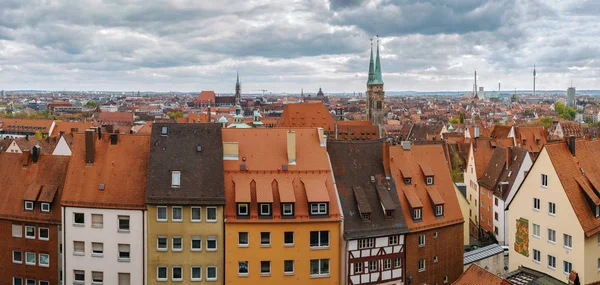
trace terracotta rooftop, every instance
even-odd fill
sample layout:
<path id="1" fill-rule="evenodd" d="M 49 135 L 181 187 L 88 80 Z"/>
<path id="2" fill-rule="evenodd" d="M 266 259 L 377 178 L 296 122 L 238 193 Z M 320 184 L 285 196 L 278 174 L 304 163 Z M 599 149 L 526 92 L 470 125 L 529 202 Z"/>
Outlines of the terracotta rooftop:
<path id="1" fill-rule="evenodd" d="M 4 152 L 0 154 L 0 172 L 4 176 L 0 185 L 0 218 L 12 220 L 44 222 L 56 224 L 61 224 L 61 207 L 60 202 L 63 191 L 69 160 L 69 156 L 64 156 L 40 155 L 39 159 L 37 163 L 33 163 L 30 155 L 29 162 L 27 167 L 23 167 L 23 161 L 26 156 L 25 154 L 9 153 Z M 24 211 L 24 199 L 40 202 L 51 202 L 51 214 L 40 214 L 40 203 L 36 203 L 34 212 Z"/>
<path id="2" fill-rule="evenodd" d="M 517 145 L 533 153 L 539 153 L 547 141 L 547 132 L 543 126 L 538 126 L 536 127 L 520 127 L 516 128 Z"/>
<path id="3" fill-rule="evenodd" d="M 216 96 L 214 91 L 201 91 L 201 92 L 198 97 L 197 96 L 196 102 L 205 103 L 212 102 L 214 105 L 215 100 L 215 96 Z"/>
<path id="4" fill-rule="evenodd" d="M 125 124 L 129 124 L 133 123 L 133 113 L 129 112 L 101 112 L 98 117 L 98 122 L 105 123 L 113 123 L 118 124 L 116 123 Z"/>
<path id="5" fill-rule="evenodd" d="M 463 223 L 463 220 L 445 154 L 441 144 L 430 144 L 426 145 L 412 145 L 410 150 L 404 150 L 402 146 L 394 146 L 390 147 L 390 166 L 392 171 L 393 177 L 398 183 L 396 184 L 399 189 L 398 194 L 406 222 L 410 231 L 420 231 L 454 224 Z M 430 186 L 426 185 L 426 180 L 421 169 L 421 165 L 430 167 L 434 175 L 434 185 Z M 432 205 L 436 202 L 440 203 L 440 198 L 443 202 L 444 206 L 444 215 L 441 217 L 434 217 L 434 210 Z M 420 203 L 422 207 L 422 220 L 418 222 L 413 222 L 411 208 L 418 207 Z M 410 170 L 412 176 L 410 185 L 404 185 L 400 168 Z"/>
<path id="6" fill-rule="evenodd" d="M 327 131 L 335 131 L 334 119 L 327 109 L 324 104 L 287 104 L 281 116 L 277 125 L 279 127 L 288 127 L 299 128 L 306 127 L 315 128 L 320 127 Z"/>
<path id="7" fill-rule="evenodd" d="M 51 131 L 54 121 L 52 120 L 21 119 L 0 118 L 0 130 L 15 132 L 29 132 L 33 133 L 39 130 L 40 132 L 44 133 L 48 133 Z"/>
<path id="8" fill-rule="evenodd" d="M 59 135 L 61 131 L 65 133 L 66 134 L 70 134 L 74 128 L 75 132 L 83 132 L 88 129 L 94 126 L 98 126 L 100 124 L 89 122 L 61 122 L 58 121 L 55 123 L 55 127 L 52 132 L 51 136 L 59 136 Z"/>
<path id="9" fill-rule="evenodd" d="M 343 121 L 338 121 L 337 132 L 332 139 L 343 140 L 372 140 L 380 138 L 379 129 L 378 125 L 368 125 L 360 123 L 355 125 L 349 124 L 338 124 Z"/>
<path id="10" fill-rule="evenodd" d="M 456 281 L 451 284 L 456 285 L 511 285 L 512 283 L 486 270 L 482 268 L 476 264 L 471 264 Z"/>
<path id="11" fill-rule="evenodd" d="M 475 161 L 476 173 L 478 179 L 481 178 L 484 173 L 486 167 L 491 157 L 493 150 L 491 143 L 493 140 L 485 137 L 481 137 L 477 139 L 472 139 L 473 153 Z"/>
<path id="12" fill-rule="evenodd" d="M 64 206 L 101 208 L 124 209 L 145 209 L 146 172 L 148 163 L 149 143 L 150 135 L 128 134 L 103 134 L 101 140 L 94 132 L 94 164 L 86 164 L 86 142 L 85 133 L 75 133 L 72 148 L 71 164 L 69 168 L 62 202 Z M 117 144 L 113 145 L 111 141 L 111 135 L 117 135 Z"/>
<path id="13" fill-rule="evenodd" d="M 490 137 L 493 138 L 508 138 L 508 136 L 512 128 L 512 126 L 502 125 L 494 125 L 493 129 L 490 134 Z"/>

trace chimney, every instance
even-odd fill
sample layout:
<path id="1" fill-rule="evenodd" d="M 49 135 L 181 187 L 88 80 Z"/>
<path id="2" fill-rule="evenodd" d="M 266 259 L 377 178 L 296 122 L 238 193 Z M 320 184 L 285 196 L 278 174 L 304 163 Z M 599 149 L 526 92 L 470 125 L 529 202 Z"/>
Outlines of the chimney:
<path id="1" fill-rule="evenodd" d="M 574 136 L 570 136 L 568 142 L 568 146 L 570 151 L 572 155 L 572 156 L 576 156 L 575 149 L 576 151 L 575 144 L 575 138 Z"/>
<path id="2" fill-rule="evenodd" d="M 59 133 L 59 137 L 60 137 L 64 136 L 65 132 L 64 131 L 60 131 Z"/>
<path id="3" fill-rule="evenodd" d="M 25 150 L 24 152 L 23 150 L 22 166 L 24 167 L 28 167 L 30 161 L 31 155 L 31 151 L 29 150 Z"/>
<path id="4" fill-rule="evenodd" d="M 85 158 L 87 164 L 93 164 L 94 160 L 95 143 L 94 136 L 94 130 L 90 129 L 85 131 L 85 148 L 86 154 Z"/>
<path id="5" fill-rule="evenodd" d="M 98 139 L 99 141 L 102 137 L 102 127 L 97 127 Z"/>
<path id="6" fill-rule="evenodd" d="M 111 145 L 117 145 L 118 141 L 118 134 L 110 134 L 110 137 Z"/>
<path id="7" fill-rule="evenodd" d="M 33 147 L 33 155 L 32 160 L 34 164 L 37 164 L 39 158 L 41 153 L 41 149 L 39 145 L 37 145 Z"/>
<path id="8" fill-rule="evenodd" d="M 289 130 L 287 133 L 287 148 L 288 164 L 293 165 L 297 164 L 296 163 L 296 133 L 293 131 Z"/>
<path id="9" fill-rule="evenodd" d="M 29 141 L 29 135 L 25 135 L 26 142 L 27 141 Z"/>

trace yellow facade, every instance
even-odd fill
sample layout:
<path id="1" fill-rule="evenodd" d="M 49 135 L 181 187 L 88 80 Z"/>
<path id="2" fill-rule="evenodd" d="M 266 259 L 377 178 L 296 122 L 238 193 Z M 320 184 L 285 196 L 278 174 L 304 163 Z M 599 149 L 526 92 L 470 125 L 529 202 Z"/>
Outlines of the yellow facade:
<path id="1" fill-rule="evenodd" d="M 323 284 L 340 284 L 340 221 L 334 222 L 271 223 L 226 223 L 226 276 L 227 284 L 312 284 L 316 285 Z M 310 231 L 329 231 L 329 247 L 324 249 L 310 249 Z M 329 275 L 316 277 L 310 275 L 310 261 L 315 259 L 329 259 Z M 238 242 L 238 232 L 248 232 L 249 242 L 248 247 L 239 247 Z M 271 232 L 271 245 L 267 247 L 261 247 L 260 240 L 261 232 Z M 248 261 L 248 276 L 239 276 L 238 271 L 238 265 L 239 261 Z M 261 261 L 271 261 L 270 276 L 261 276 Z M 284 246 L 284 232 L 294 232 L 294 246 Z M 284 260 L 294 260 L 294 274 L 284 274 Z"/>
<path id="2" fill-rule="evenodd" d="M 217 218 L 215 222 L 207 221 L 207 209 L 213 206 L 192 206 L 201 208 L 201 222 L 191 222 L 191 206 L 182 206 L 182 222 L 172 221 L 172 206 L 167 206 L 167 221 L 157 221 L 157 205 L 148 205 L 147 254 L 147 284 L 165 284 L 164 280 L 158 282 L 157 271 L 158 266 L 167 266 L 168 276 L 168 284 L 174 283 L 172 266 L 181 266 L 183 270 L 182 279 L 176 284 L 225 284 L 224 277 L 224 239 L 223 206 L 214 206 L 217 209 Z M 214 251 L 207 251 L 207 237 L 216 237 L 218 248 Z M 192 281 L 192 266 L 201 266 L 201 281 Z M 198 251 L 192 251 L 192 237 L 202 237 L 202 248 Z M 158 236 L 167 237 L 168 247 L 166 251 L 158 250 Z M 182 251 L 174 251 L 172 237 L 182 237 Z M 216 266 L 216 280 L 207 280 L 207 266 Z"/>
<path id="3" fill-rule="evenodd" d="M 455 193 L 457 196 L 461 212 L 463 216 L 464 221 L 463 226 L 463 244 L 465 245 L 469 245 L 470 243 L 469 228 L 469 211 L 470 207 L 469 203 L 466 198 L 462 195 L 460 191 L 456 185 L 454 185 Z"/>

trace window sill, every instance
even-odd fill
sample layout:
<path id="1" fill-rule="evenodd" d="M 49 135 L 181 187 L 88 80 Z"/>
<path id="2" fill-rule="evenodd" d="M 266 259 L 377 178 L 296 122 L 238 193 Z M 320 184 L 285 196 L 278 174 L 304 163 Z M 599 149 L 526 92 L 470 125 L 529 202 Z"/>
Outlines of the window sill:
<path id="1" fill-rule="evenodd" d="M 201 249 L 196 249 L 192 248 L 191 251 L 194 252 L 200 252 L 203 250 Z"/>
<path id="2" fill-rule="evenodd" d="M 218 280 L 215 278 L 209 278 L 211 279 L 207 278 L 206 281 L 210 281 L 213 282 Z"/>
<path id="3" fill-rule="evenodd" d="M 179 279 L 172 279 L 173 282 L 182 282 L 183 280 L 183 278 Z"/>
<path id="4" fill-rule="evenodd" d="M 548 268 L 555 271 L 556 269 L 556 268 L 549 266 L 546 267 Z"/>
<path id="5" fill-rule="evenodd" d="M 289 244 L 285 244 L 284 242 L 284 247 L 294 247 L 294 244 L 293 243 Z"/>
<path id="6" fill-rule="evenodd" d="M 261 244 L 260 247 L 263 248 L 269 248 L 272 246 L 269 244 Z"/>
<path id="7" fill-rule="evenodd" d="M 206 222 L 211 223 L 215 223 L 218 221 L 216 220 L 206 220 Z"/>
<path id="8" fill-rule="evenodd" d="M 269 273 L 261 273 L 260 276 L 263 277 L 269 277 L 272 275 Z"/>
<path id="9" fill-rule="evenodd" d="M 86 283 L 83 281 L 74 281 L 73 284 L 77 285 L 84 284 Z"/>
<path id="10" fill-rule="evenodd" d="M 541 185 L 541 188 L 548 189 L 548 186 L 546 185 L 547 186 Z"/>
<path id="11" fill-rule="evenodd" d="M 25 239 L 30 239 L 35 240 L 35 237 L 30 237 L 26 236 Z"/>
<path id="12" fill-rule="evenodd" d="M 83 252 L 73 252 L 73 255 L 76 256 L 85 256 L 85 253 Z"/>
<path id="13" fill-rule="evenodd" d="M 418 245 L 419 248 L 424 248 L 426 246 L 424 245 Z"/>
<path id="14" fill-rule="evenodd" d="M 556 215 L 557 214 L 548 213 L 549 216 L 555 217 Z"/>
<path id="15" fill-rule="evenodd" d="M 90 256 L 95 257 L 103 257 L 104 256 L 102 252 L 102 254 L 95 253 L 91 253 L 93 254 Z"/>
<path id="16" fill-rule="evenodd" d="M 170 251 L 175 252 L 181 252 L 184 250 L 180 249 L 173 249 Z"/>
<path id="17" fill-rule="evenodd" d="M 184 221 L 182 220 L 176 220 L 174 219 L 170 221 L 177 223 L 181 223 Z"/>
<path id="18" fill-rule="evenodd" d="M 284 272 L 284 276 L 292 276 L 296 274 L 293 272 Z"/>
<path id="19" fill-rule="evenodd" d="M 157 219 L 157 222 L 168 222 L 168 220 L 166 219 Z M 157 281 L 159 281 L 158 279 Z"/>
<path id="20" fill-rule="evenodd" d="M 322 274 L 318 275 L 310 275 L 311 280 L 312 279 L 315 278 L 313 279 L 320 278 L 328 278 L 331 276 L 328 274 Z"/>
<path id="21" fill-rule="evenodd" d="M 45 241 L 49 241 L 49 238 L 38 238 L 38 240 Z"/>
<path id="22" fill-rule="evenodd" d="M 250 246 L 247 244 L 238 244 L 238 247 L 243 248 L 247 248 Z"/>
<path id="23" fill-rule="evenodd" d="M 118 233 L 130 233 L 130 230 L 124 230 L 120 229 L 119 228 Z"/>
<path id="24" fill-rule="evenodd" d="M 120 258 L 119 257 L 118 262 L 130 262 L 130 258 Z"/>
<path id="25" fill-rule="evenodd" d="M 207 252 L 215 252 L 219 250 L 215 248 L 216 249 L 206 249 Z"/>
<path id="26" fill-rule="evenodd" d="M 84 224 L 73 224 L 73 227 L 83 227 L 86 225 Z"/>
<path id="27" fill-rule="evenodd" d="M 31 266 L 36 266 L 36 263 L 27 263 L 26 261 L 26 265 Z"/>
<path id="28" fill-rule="evenodd" d="M 158 282 L 166 282 L 169 280 L 167 279 L 157 279 Z"/>
<path id="29" fill-rule="evenodd" d="M 547 242 L 554 245 L 557 243 L 554 241 L 553 241 L 548 240 Z"/>
<path id="30" fill-rule="evenodd" d="M 574 248 L 566 246 L 563 245 L 563 249 L 564 248 L 568 250 L 572 250 Z"/>
<path id="31" fill-rule="evenodd" d="M 24 262 L 20 261 L 22 262 L 14 261 L 13 259 L 12 263 L 15 264 L 21 264 Z"/>
<path id="32" fill-rule="evenodd" d="M 331 248 L 328 246 L 321 246 L 319 247 L 310 247 L 310 250 L 327 250 Z"/>
<path id="33" fill-rule="evenodd" d="M 417 271 L 419 272 L 425 272 L 425 269 L 421 269 L 419 270 Z"/>
<path id="34" fill-rule="evenodd" d="M 92 224 L 91 228 L 93 228 L 102 229 L 103 227 L 103 225 L 96 225 Z"/>
<path id="35" fill-rule="evenodd" d="M 191 223 L 198 223 L 202 222 L 202 220 L 190 220 Z"/>
<path id="36" fill-rule="evenodd" d="M 533 262 L 539 265 L 541 262 L 539 261 L 533 260 Z"/>
<path id="37" fill-rule="evenodd" d="M 38 266 L 43 267 L 49 267 L 49 265 L 45 265 L 41 264 Z"/>
<path id="38" fill-rule="evenodd" d="M 238 273 L 238 277 L 248 277 L 248 273 Z"/>
<path id="39" fill-rule="evenodd" d="M 166 252 L 169 250 L 166 248 L 164 249 L 157 249 L 158 252 Z"/>
<path id="40" fill-rule="evenodd" d="M 191 278 L 191 281 L 196 282 L 202 281 L 202 279 L 196 278 Z"/>

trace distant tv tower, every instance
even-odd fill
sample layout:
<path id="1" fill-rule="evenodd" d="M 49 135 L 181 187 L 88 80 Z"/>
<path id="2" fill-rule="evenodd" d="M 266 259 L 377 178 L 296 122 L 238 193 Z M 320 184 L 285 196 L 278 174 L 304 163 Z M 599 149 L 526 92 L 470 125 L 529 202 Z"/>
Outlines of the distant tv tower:
<path id="1" fill-rule="evenodd" d="M 536 71 L 535 64 L 534 62 L 533 78 L 533 93 L 534 97 L 536 93 L 535 81 L 536 77 Z"/>
<path id="2" fill-rule="evenodd" d="M 477 96 L 477 73 L 475 69 L 474 74 L 474 88 L 473 97 Z"/>

